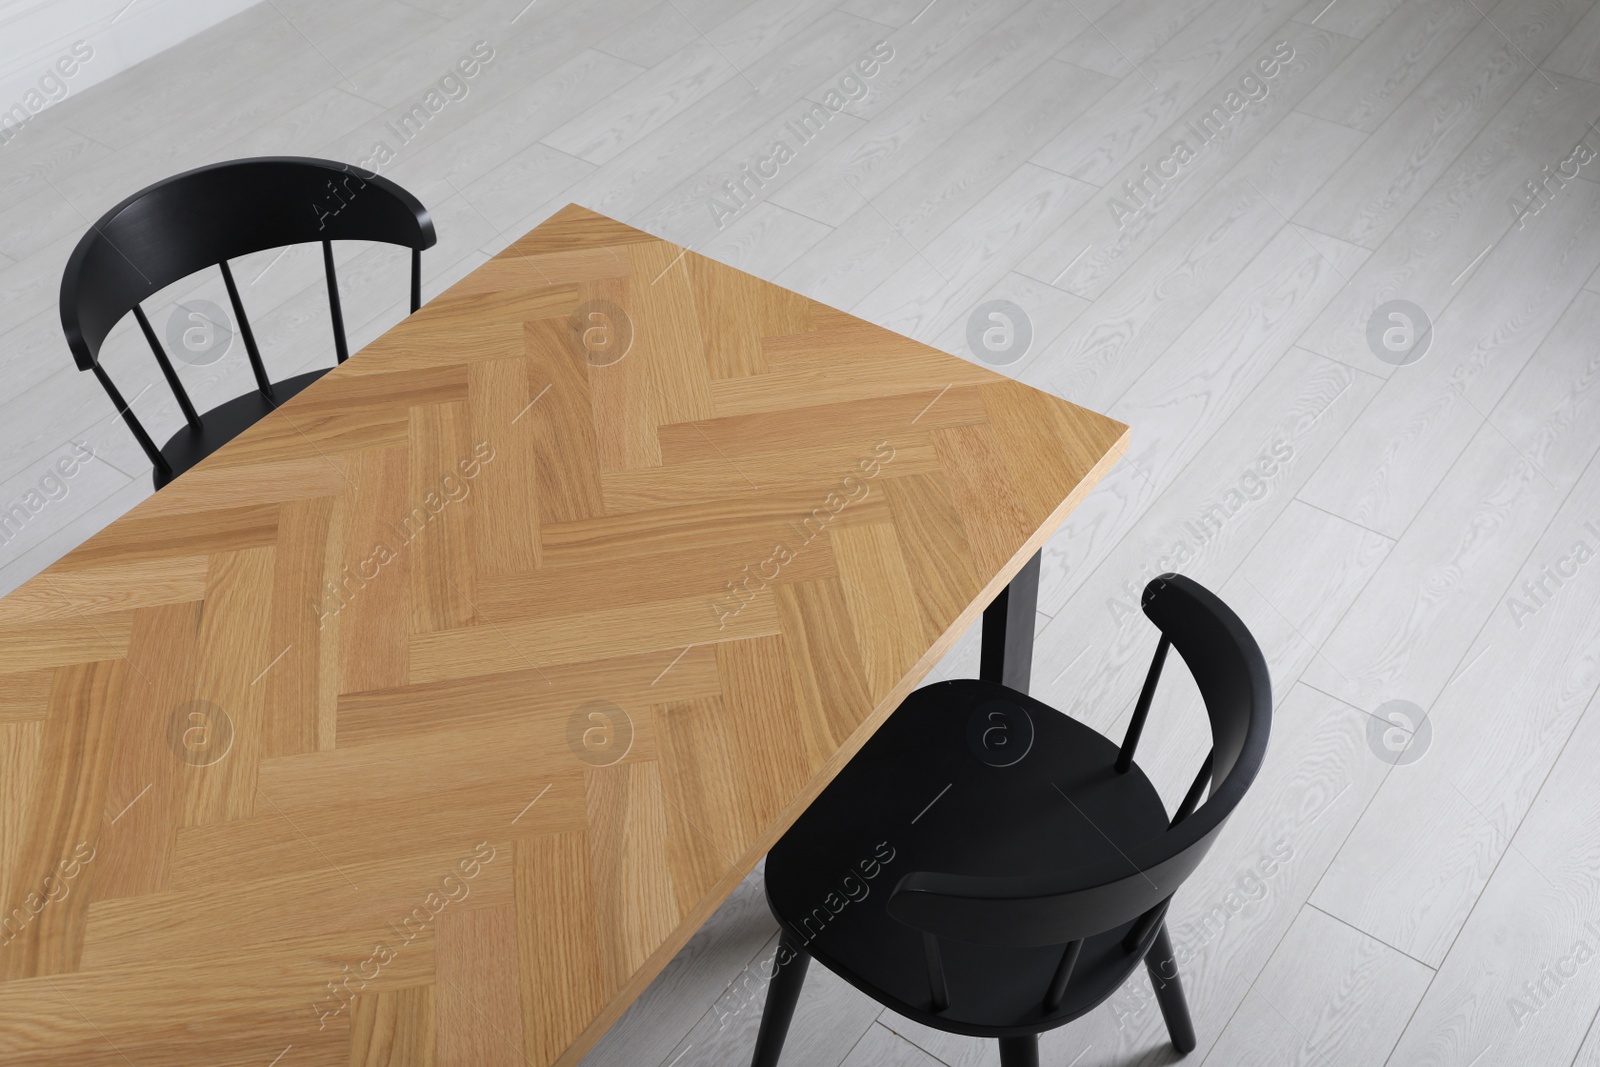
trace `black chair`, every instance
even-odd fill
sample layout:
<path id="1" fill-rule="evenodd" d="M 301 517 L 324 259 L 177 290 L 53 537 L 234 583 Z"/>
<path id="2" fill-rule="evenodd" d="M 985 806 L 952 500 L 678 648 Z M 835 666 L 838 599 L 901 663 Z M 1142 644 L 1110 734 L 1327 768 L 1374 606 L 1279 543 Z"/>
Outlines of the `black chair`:
<path id="1" fill-rule="evenodd" d="M 158 490 L 320 377 L 329 367 L 272 383 L 266 373 L 228 261 L 251 253 L 320 240 L 338 362 L 349 358 L 331 244 L 335 240 L 361 240 L 399 245 L 412 249 L 410 307 L 414 313 L 421 304 L 421 251 L 437 243 L 432 220 L 420 202 L 391 180 L 337 162 L 301 157 L 265 157 L 217 163 L 168 178 L 138 192 L 107 212 L 78 243 L 63 273 L 60 302 L 63 330 L 79 370 L 92 370 L 152 463 Z M 171 283 L 211 266 L 219 266 L 258 388 L 199 415 L 139 304 Z M 158 449 L 101 366 L 98 356 L 105 337 L 132 310 L 186 419 L 186 426 Z"/>
<path id="2" fill-rule="evenodd" d="M 1198 865 L 1263 763 L 1271 718 L 1270 680 L 1260 649 L 1239 618 L 1213 594 L 1188 578 L 1166 573 L 1145 587 L 1141 606 L 1162 634 L 1122 746 L 1037 700 L 997 683 L 957 679 L 922 688 L 906 700 L 774 847 L 766 861 L 767 898 L 783 932 L 753 1059 L 754 1067 L 776 1067 L 811 956 L 894 1012 L 939 1030 L 998 1039 L 1004 1067 L 1037 1067 L 1038 1035 L 1086 1014 L 1110 997 L 1143 960 L 1147 967 L 1174 1047 L 1186 1054 L 1196 1043 L 1164 920 L 1173 892 Z M 1178 811 L 1169 816 L 1155 788 L 1132 760 L 1168 649 L 1176 647 L 1197 683 L 1210 721 L 1212 746 Z"/>

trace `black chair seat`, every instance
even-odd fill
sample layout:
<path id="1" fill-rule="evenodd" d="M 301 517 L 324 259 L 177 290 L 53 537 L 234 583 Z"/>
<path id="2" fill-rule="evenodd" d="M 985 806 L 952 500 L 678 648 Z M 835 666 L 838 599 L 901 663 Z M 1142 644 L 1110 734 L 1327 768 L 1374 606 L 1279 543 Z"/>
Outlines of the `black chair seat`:
<path id="1" fill-rule="evenodd" d="M 160 448 L 170 467 L 170 471 L 155 470 L 155 488 L 161 488 L 233 439 L 273 410 L 325 375 L 331 368 L 322 368 L 273 383 L 273 399 L 269 400 L 258 391 L 240 395 L 204 413 L 198 430 L 185 424 Z"/>
<path id="2" fill-rule="evenodd" d="M 812 956 L 878 1002 L 931 1028 L 998 1040 L 1001 1067 L 1040 1067 L 1038 1036 L 1101 1005 L 1143 961 L 1175 1051 L 1184 1055 L 1198 1047 L 1165 917 L 1175 891 L 1200 863 L 1265 760 L 1271 717 L 1271 686 L 1264 656 L 1243 622 L 1216 596 L 1186 576 L 1166 572 L 1145 585 L 1140 606 L 1161 634 L 1121 746 L 1031 697 L 991 681 L 949 681 L 910 695 L 769 853 L 765 874 L 769 904 L 783 928 L 751 1067 L 777 1067 Z M 1178 652 L 1201 695 L 1211 727 L 1211 748 L 1171 819 L 1134 757 L 1169 650 Z"/>
<path id="3" fill-rule="evenodd" d="M 885 913 L 891 892 L 901 877 L 916 870 L 985 876 L 1049 873 L 1109 861 L 1167 832 L 1170 818 L 1156 790 L 1136 765 L 1122 775 L 1114 769 L 1120 747 L 1092 729 L 1039 701 L 993 682 L 953 680 L 922 688 L 907 699 L 775 846 L 767 858 L 766 887 L 773 913 L 808 953 L 867 994 L 908 1018 L 948 1031 L 988 1038 L 1040 1033 L 1086 1013 L 1105 1000 L 1144 959 L 1154 928 L 1131 950 L 1122 944 L 1135 921 L 1086 938 L 1061 1006 L 1047 1013 L 1041 996 L 1061 960 L 1061 945 L 1023 948 L 941 941 L 950 1007 L 934 1011 L 922 934 Z M 1026 742 L 1015 712 L 1020 707 L 1032 722 L 1032 742 L 1018 762 L 1002 767 Z M 1004 733 L 982 738 L 992 722 Z"/>

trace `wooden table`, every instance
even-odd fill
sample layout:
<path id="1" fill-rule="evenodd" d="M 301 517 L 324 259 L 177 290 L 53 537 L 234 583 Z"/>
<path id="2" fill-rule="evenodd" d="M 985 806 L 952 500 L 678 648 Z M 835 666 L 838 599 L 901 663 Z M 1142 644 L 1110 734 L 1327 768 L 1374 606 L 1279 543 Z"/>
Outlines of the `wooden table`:
<path id="1" fill-rule="evenodd" d="M 0 1064 L 190 1067 L 194 1065 L 571 1064 L 580 1059 L 849 757 L 992 601 L 987 671 L 1025 681 L 1033 592 L 1004 590 L 1126 446 L 1126 427 L 575 206 L 568 207 L 212 457 L 0 602 Z"/>

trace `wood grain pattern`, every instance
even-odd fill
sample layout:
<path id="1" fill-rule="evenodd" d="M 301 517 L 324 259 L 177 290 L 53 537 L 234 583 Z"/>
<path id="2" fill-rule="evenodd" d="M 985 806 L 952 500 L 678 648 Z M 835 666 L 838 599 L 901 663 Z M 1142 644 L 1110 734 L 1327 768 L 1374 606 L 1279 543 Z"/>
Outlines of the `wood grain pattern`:
<path id="1" fill-rule="evenodd" d="M 569 206 L 307 392 L 0 603 L 6 786 L 0 790 L 0 901 L 15 928 L 0 948 L 0 1015 L 43 1021 L 0 1037 L 0 1060 L 41 1065 L 98 1062 L 114 1049 L 140 1065 L 270 1061 L 289 1045 L 306 1061 L 371 1066 L 574 1064 L 750 870 L 779 833 L 946 650 L 1126 447 L 1126 427 L 589 212 Z M 616 352 L 592 345 L 596 325 L 631 341 Z"/>

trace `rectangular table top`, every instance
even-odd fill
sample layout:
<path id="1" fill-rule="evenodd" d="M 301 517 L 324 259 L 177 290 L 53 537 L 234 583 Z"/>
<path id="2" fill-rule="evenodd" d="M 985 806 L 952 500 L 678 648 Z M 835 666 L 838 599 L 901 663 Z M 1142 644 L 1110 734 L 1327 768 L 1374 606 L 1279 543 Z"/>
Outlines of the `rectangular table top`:
<path id="1" fill-rule="evenodd" d="M 122 1067 L 575 1064 L 1077 504 L 1127 446 L 1125 426 L 576 206 L 568 206 L 283 407 L 0 602 L 0 1064 Z"/>

